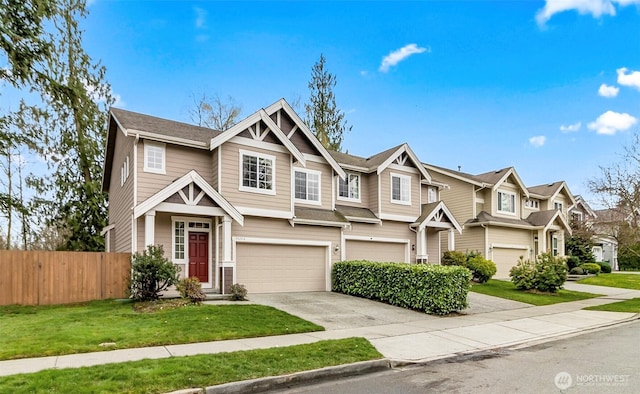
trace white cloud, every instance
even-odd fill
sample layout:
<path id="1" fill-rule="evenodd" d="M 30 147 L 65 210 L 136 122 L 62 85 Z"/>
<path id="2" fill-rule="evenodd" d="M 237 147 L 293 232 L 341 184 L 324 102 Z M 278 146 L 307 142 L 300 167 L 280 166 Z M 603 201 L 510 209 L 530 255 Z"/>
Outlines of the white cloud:
<path id="1" fill-rule="evenodd" d="M 628 69 L 624 67 L 616 70 L 618 77 L 617 81 L 620 85 L 634 87 L 640 91 L 640 71 L 631 71 L 628 75 L 627 73 Z"/>
<path id="2" fill-rule="evenodd" d="M 619 113 L 611 111 L 607 111 L 598 117 L 595 121 L 588 124 L 588 128 L 596 131 L 597 134 L 610 135 L 614 135 L 618 132 L 627 130 L 637 123 L 638 119 L 626 113 Z"/>
<path id="3" fill-rule="evenodd" d="M 544 136 L 536 136 L 529 138 L 529 143 L 534 147 L 543 147 L 546 141 L 546 137 Z"/>
<path id="4" fill-rule="evenodd" d="M 206 21 L 207 13 L 204 9 L 197 7 L 193 8 L 196 14 L 195 25 L 196 29 L 202 29 L 206 28 Z"/>
<path id="5" fill-rule="evenodd" d="M 419 47 L 414 43 L 405 46 L 390 53 L 382 59 L 382 62 L 379 68 L 379 71 L 384 73 L 388 72 L 391 67 L 396 65 L 407 58 L 412 55 L 421 53 L 425 52 L 429 53 L 431 52 L 430 48 Z"/>
<path id="6" fill-rule="evenodd" d="M 600 96 L 609 98 L 616 97 L 619 91 L 619 88 L 614 86 L 609 86 L 605 84 L 601 84 L 599 88 L 598 93 Z"/>
<path id="7" fill-rule="evenodd" d="M 590 14 L 595 18 L 599 18 L 604 15 L 616 16 L 616 9 L 613 4 L 617 4 L 622 7 L 633 4 L 640 4 L 640 0 L 546 0 L 545 6 L 536 13 L 536 20 L 542 28 L 548 20 L 555 14 L 567 11 L 576 10 L 580 15 Z"/>
<path id="8" fill-rule="evenodd" d="M 576 122 L 578 123 L 571 124 L 567 126 L 563 125 L 560 126 L 560 130 L 564 133 L 576 132 L 580 130 L 581 126 L 581 122 Z"/>

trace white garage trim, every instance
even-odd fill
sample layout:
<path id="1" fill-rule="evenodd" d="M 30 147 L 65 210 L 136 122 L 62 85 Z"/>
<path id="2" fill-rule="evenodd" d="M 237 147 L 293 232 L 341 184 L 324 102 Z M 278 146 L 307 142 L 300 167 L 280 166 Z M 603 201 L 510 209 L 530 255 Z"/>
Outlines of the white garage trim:
<path id="1" fill-rule="evenodd" d="M 330 279 L 331 269 L 331 241 L 325 241 L 302 240 L 290 239 L 280 239 L 256 237 L 232 237 L 232 249 L 233 271 L 233 277 L 237 278 L 236 267 L 236 253 L 237 243 L 265 244 L 268 245 L 281 245 L 304 246 L 317 246 L 326 248 L 325 257 L 325 291 L 331 291 L 331 283 Z"/>
<path id="2" fill-rule="evenodd" d="M 526 245 L 508 244 L 490 244 L 490 248 L 494 248 L 511 249 L 515 249 L 530 250 L 530 246 Z"/>
<path id="3" fill-rule="evenodd" d="M 409 263 L 409 259 L 410 239 L 402 239 L 382 237 L 374 237 L 351 235 L 343 235 L 341 243 L 341 260 L 345 261 L 346 257 L 346 241 L 350 240 L 359 241 L 381 242 L 392 243 L 398 243 L 405 244 L 405 263 Z"/>

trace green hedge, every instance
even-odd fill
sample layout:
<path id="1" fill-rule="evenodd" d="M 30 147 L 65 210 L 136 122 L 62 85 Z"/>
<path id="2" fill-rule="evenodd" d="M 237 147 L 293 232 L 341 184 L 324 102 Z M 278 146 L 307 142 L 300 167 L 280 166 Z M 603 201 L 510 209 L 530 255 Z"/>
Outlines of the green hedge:
<path id="1" fill-rule="evenodd" d="M 468 306 L 467 301 L 467 295 L 470 285 L 471 274 L 469 270 L 463 267 L 397 263 L 383 263 L 363 261 L 347 261 L 334 264 L 332 272 L 332 291 L 355 296 L 377 300 L 401 307 L 423 311 L 430 314 L 443 315 L 464 309 Z"/>

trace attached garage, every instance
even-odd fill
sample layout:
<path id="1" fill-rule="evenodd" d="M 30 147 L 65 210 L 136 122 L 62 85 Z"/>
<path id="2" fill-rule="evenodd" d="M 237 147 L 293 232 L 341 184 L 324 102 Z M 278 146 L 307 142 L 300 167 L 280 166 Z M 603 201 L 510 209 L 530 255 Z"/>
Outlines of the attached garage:
<path id="1" fill-rule="evenodd" d="M 327 267 L 328 251 L 327 246 L 307 245 L 298 245 L 250 243 L 238 243 L 236 245 L 236 283 L 245 285 L 249 293 L 295 292 L 316 291 L 327 291 Z"/>
<path id="2" fill-rule="evenodd" d="M 407 243 L 384 242 L 357 240 L 346 240 L 345 253 L 347 261 L 354 260 L 363 260 L 383 262 L 406 262 L 406 255 Z"/>
<path id="3" fill-rule="evenodd" d="M 528 249 L 523 249 L 507 248 L 493 247 L 491 260 L 496 264 L 497 272 L 494 278 L 501 279 L 509 278 L 510 269 L 517 264 L 520 256 L 524 256 L 524 258 L 528 258 Z"/>

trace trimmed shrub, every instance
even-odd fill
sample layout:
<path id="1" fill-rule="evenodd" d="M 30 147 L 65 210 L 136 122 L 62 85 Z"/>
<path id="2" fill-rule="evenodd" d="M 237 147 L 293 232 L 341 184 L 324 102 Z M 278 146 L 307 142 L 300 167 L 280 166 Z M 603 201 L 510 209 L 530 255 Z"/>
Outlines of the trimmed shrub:
<path id="1" fill-rule="evenodd" d="M 136 252 L 132 257 L 131 295 L 133 299 L 141 301 L 148 301 L 160 299 L 160 292 L 165 290 L 170 286 L 178 282 L 179 278 L 178 276 L 179 268 L 166 258 L 164 256 L 164 252 L 161 245 L 149 245 L 145 251 L 141 254 Z"/>
<path id="2" fill-rule="evenodd" d="M 247 296 L 247 290 L 245 286 L 241 284 L 235 283 L 237 284 L 232 284 L 230 287 L 231 295 L 231 299 L 235 301 L 245 301 Z"/>
<path id="3" fill-rule="evenodd" d="M 531 290 L 533 289 L 545 292 L 555 292 L 562 287 L 567 278 L 567 270 L 564 258 L 554 256 L 549 252 L 536 257 L 533 261 L 529 260 L 525 260 L 521 257 L 516 266 L 512 267 L 510 272 L 510 276 L 516 288 L 524 290 Z"/>
<path id="4" fill-rule="evenodd" d="M 397 263 L 383 263 L 363 261 L 347 261 L 334 264 L 332 272 L 332 290 L 344 294 L 377 300 L 401 307 L 423 311 L 430 314 L 443 315 L 456 311 L 462 310 L 467 307 L 467 296 L 471 274 L 469 270 L 463 267 Z"/>
<path id="5" fill-rule="evenodd" d="M 603 273 L 610 273 L 612 272 L 612 268 L 611 265 L 605 262 L 598 262 L 597 264 L 600 266 L 602 274 Z"/>
<path id="6" fill-rule="evenodd" d="M 584 275 L 585 273 L 583 269 L 579 267 L 574 267 L 570 269 L 570 274 L 575 275 Z"/>
<path id="7" fill-rule="evenodd" d="M 476 255 L 468 259 L 466 266 L 472 273 L 473 279 L 480 283 L 484 283 L 488 281 L 497 272 L 497 268 L 494 262 L 486 259 L 480 255 Z"/>
<path id="8" fill-rule="evenodd" d="M 574 267 L 578 267 L 580 264 L 580 259 L 576 256 L 567 256 L 567 266 L 569 270 L 573 269 Z"/>
<path id="9" fill-rule="evenodd" d="M 202 290 L 201 282 L 195 277 L 191 277 L 187 278 L 184 278 L 176 284 L 176 290 L 180 293 L 182 298 L 189 299 L 194 303 L 199 303 L 205 300 L 206 296 Z"/>
<path id="10" fill-rule="evenodd" d="M 445 266 L 465 266 L 467 261 L 467 256 L 465 253 L 458 251 L 445 251 L 442 256 L 441 264 Z"/>
<path id="11" fill-rule="evenodd" d="M 601 269 L 599 265 L 595 263 L 587 263 L 579 265 L 581 266 L 579 267 L 582 268 L 582 269 L 590 274 L 596 274 L 600 273 Z"/>

